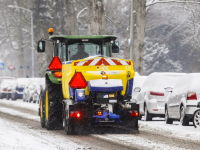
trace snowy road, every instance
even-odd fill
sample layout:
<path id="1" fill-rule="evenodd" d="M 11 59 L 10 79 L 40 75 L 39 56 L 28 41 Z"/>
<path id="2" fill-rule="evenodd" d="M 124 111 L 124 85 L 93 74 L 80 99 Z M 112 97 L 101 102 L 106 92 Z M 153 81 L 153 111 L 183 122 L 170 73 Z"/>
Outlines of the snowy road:
<path id="1" fill-rule="evenodd" d="M 41 128 L 39 121 L 39 117 L 37 114 L 38 108 L 38 104 L 29 103 L 25 103 L 21 100 L 13 101 L 4 99 L 0 101 L 0 150 L 18 149 L 22 150 L 33 149 L 46 149 L 50 150 L 63 149 L 102 149 L 114 150 L 137 149 L 153 149 L 157 150 L 160 149 L 167 150 L 171 149 L 175 150 L 196 149 L 200 149 L 200 129 L 196 129 L 192 126 L 182 127 L 177 121 L 172 125 L 166 125 L 162 119 L 156 119 L 151 122 L 139 121 L 140 133 L 138 134 L 110 134 L 98 135 L 96 134 L 88 136 L 67 136 L 63 130 L 51 131 Z"/>

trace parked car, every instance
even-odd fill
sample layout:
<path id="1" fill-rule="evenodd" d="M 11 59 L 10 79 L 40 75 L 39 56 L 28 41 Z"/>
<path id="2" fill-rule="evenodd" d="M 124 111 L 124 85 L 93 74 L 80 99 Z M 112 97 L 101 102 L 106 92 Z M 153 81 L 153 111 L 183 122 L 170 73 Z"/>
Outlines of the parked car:
<path id="1" fill-rule="evenodd" d="M 2 80 L 1 87 L 1 99 L 5 98 L 10 99 L 11 98 L 12 88 L 16 85 L 16 81 L 14 80 L 4 80 L 3 82 Z"/>
<path id="2" fill-rule="evenodd" d="M 136 91 L 140 92 L 137 97 L 137 104 L 139 104 L 139 110 L 141 115 L 144 115 L 146 121 L 151 121 L 152 119 L 152 117 L 165 117 L 165 111 L 166 97 L 168 96 L 169 92 L 166 92 L 164 88 L 171 87 L 173 88 L 176 83 L 185 73 L 151 73 L 147 78 L 141 88 L 137 88 Z"/>
<path id="3" fill-rule="evenodd" d="M 0 77 L 0 98 L 1 96 L 1 90 L 2 92 L 1 87 L 1 83 L 5 80 L 15 80 L 15 78 L 13 77 L 2 76 L 4 77 Z"/>
<path id="4" fill-rule="evenodd" d="M 137 97 L 139 93 L 137 90 L 138 87 L 140 92 L 141 87 L 147 78 L 149 76 L 135 76 L 134 79 L 133 85 L 132 96 L 131 100 L 132 102 L 136 102 L 137 104 Z M 139 119 L 140 121 L 142 117 L 142 116 L 140 114 Z"/>
<path id="5" fill-rule="evenodd" d="M 33 98 L 34 91 L 36 87 L 37 83 L 41 78 L 31 78 L 31 80 L 28 85 L 24 88 L 23 95 L 23 101 L 30 102 L 34 99 Z"/>
<path id="6" fill-rule="evenodd" d="M 137 101 L 137 97 L 139 93 L 137 90 L 135 92 L 135 88 L 137 88 L 141 89 L 141 87 L 147 78 L 149 76 L 135 76 L 134 79 L 133 86 L 132 97 L 131 101 L 137 102 L 135 101 Z"/>
<path id="7" fill-rule="evenodd" d="M 179 80 L 171 91 L 171 95 L 169 96 L 168 101 L 165 108 L 165 119 L 167 124 L 172 124 L 174 120 L 179 120 L 182 125 L 189 125 L 189 122 L 193 121 L 195 126 L 199 126 L 200 120 L 200 116 L 196 115 L 195 114 L 196 111 L 200 109 L 200 73 L 191 73 L 184 76 Z M 194 119 L 193 117 L 194 115 Z"/>
<path id="8" fill-rule="evenodd" d="M 31 78 L 17 78 L 16 81 L 16 86 L 12 89 L 11 98 L 12 100 L 21 99 L 23 98 L 23 91 L 25 87 L 31 80 Z"/>
<path id="9" fill-rule="evenodd" d="M 37 83 L 36 87 L 33 94 L 33 98 L 31 99 L 33 99 L 33 103 L 38 103 L 39 104 L 40 97 L 41 93 L 45 88 L 45 78 L 41 78 Z"/>

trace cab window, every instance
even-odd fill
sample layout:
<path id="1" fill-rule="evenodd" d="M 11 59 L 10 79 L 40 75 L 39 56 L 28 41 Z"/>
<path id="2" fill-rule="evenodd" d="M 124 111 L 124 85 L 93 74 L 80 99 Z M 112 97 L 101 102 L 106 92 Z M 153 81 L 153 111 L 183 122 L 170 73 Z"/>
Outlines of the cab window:
<path id="1" fill-rule="evenodd" d="M 58 56 L 62 62 L 67 61 L 66 45 L 64 42 L 62 43 L 55 43 L 54 52 L 54 56 Z"/>

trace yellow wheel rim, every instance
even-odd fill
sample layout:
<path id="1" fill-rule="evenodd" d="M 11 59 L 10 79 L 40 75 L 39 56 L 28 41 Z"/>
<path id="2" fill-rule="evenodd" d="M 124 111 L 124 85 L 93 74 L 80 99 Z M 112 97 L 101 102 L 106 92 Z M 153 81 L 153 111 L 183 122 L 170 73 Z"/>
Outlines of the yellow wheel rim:
<path id="1" fill-rule="evenodd" d="M 48 91 L 46 89 L 46 120 L 48 120 Z"/>
<path id="2" fill-rule="evenodd" d="M 42 101 L 41 99 L 40 103 L 41 101 L 40 105 L 40 109 L 41 115 L 40 113 L 42 119 L 43 117 L 43 108 L 42 104 L 43 106 Z"/>

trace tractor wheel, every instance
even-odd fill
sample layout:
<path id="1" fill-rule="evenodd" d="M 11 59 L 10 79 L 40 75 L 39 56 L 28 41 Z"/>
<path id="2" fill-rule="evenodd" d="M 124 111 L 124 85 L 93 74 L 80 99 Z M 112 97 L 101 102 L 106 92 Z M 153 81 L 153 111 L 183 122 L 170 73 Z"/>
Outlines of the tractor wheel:
<path id="1" fill-rule="evenodd" d="M 46 80 L 46 87 L 45 92 L 46 90 L 45 107 L 45 124 L 48 130 L 58 129 L 62 129 L 63 127 L 63 122 L 62 113 L 63 109 L 62 104 L 63 97 L 62 90 L 62 85 L 58 84 L 55 84 L 51 82 L 47 77 Z"/>
<path id="2" fill-rule="evenodd" d="M 40 101 L 40 119 L 41 127 L 44 128 L 45 126 L 45 102 L 44 104 L 45 100 L 45 93 L 42 93 Z"/>

